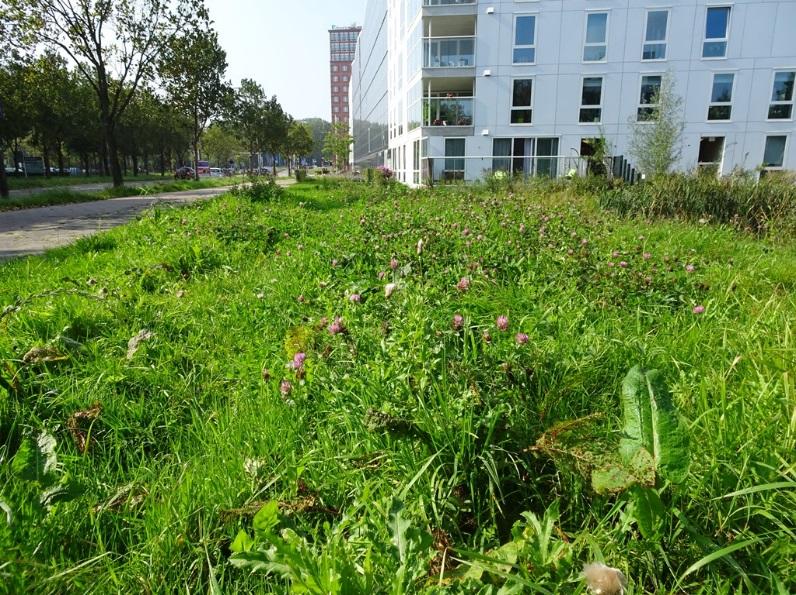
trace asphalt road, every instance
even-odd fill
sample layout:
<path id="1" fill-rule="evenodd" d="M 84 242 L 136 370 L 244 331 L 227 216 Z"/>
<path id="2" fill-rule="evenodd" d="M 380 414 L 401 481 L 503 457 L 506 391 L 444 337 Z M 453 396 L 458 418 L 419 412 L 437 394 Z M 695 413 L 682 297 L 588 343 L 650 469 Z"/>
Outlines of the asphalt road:
<path id="1" fill-rule="evenodd" d="M 169 193 L 153 196 L 138 196 L 10 211 L 0 212 L 0 260 L 41 253 L 49 249 L 69 244 L 79 238 L 112 228 L 130 221 L 140 212 L 157 204 L 182 205 L 210 198 L 226 192 L 231 187 L 221 187 Z"/>

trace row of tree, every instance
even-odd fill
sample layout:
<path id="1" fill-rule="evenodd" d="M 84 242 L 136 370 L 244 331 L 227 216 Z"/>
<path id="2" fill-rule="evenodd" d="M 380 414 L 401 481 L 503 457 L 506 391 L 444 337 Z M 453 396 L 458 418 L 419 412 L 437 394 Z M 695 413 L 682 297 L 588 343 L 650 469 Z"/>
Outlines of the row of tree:
<path id="1" fill-rule="evenodd" d="M 115 187 L 122 185 L 130 161 L 134 175 L 141 168 L 163 172 L 177 162 L 184 162 L 189 148 L 193 163 L 198 162 L 201 149 L 223 163 L 241 152 L 280 154 L 290 159 L 311 154 L 317 145 L 310 130 L 286 114 L 275 97 L 267 97 L 259 83 L 245 79 L 236 90 L 226 80 L 226 56 L 202 0 L 57 0 L 0 0 L 0 47 L 11 48 L 0 56 L 0 195 L 8 196 L 3 157 L 6 150 L 16 151 L 23 142 L 36 148 L 43 156 L 47 173 L 55 159 L 62 171 L 65 153 L 78 157 L 82 169 L 91 170 L 94 163 L 111 175 Z"/>
<path id="2" fill-rule="evenodd" d="M 52 166 L 64 171 L 67 164 L 79 163 L 80 169 L 88 171 L 98 170 L 110 175 L 109 153 L 94 91 L 75 71 L 68 70 L 64 59 L 57 54 L 47 52 L 35 60 L 0 65 L 0 97 L 4 110 L 0 128 L 0 151 L 10 149 L 15 156 L 25 148 L 31 149 L 42 156 L 46 173 Z M 123 169 L 130 163 L 135 176 L 140 170 L 165 172 L 173 163 L 186 160 L 186 150 L 190 145 L 190 122 L 179 109 L 148 87 L 139 90 L 116 123 L 114 133 Z M 19 166 L 15 160 L 11 167 Z"/>

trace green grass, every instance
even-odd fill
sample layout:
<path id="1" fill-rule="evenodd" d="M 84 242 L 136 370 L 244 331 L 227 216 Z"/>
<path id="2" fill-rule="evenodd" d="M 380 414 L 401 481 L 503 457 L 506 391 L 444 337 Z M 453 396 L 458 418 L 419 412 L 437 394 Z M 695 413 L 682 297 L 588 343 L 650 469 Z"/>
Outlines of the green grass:
<path id="1" fill-rule="evenodd" d="M 585 593 L 579 574 L 584 563 L 602 561 L 627 575 L 630 593 L 786 593 L 794 591 L 796 483 L 796 342 L 796 251 L 792 242 L 770 243 L 720 226 L 621 219 L 597 207 L 595 199 L 541 186 L 517 187 L 511 195 L 466 188 L 411 192 L 332 183 L 295 185 L 270 201 L 230 195 L 181 209 L 156 208 L 133 223 L 62 249 L 0 266 L 0 307 L 7 305 L 0 328 L 0 499 L 14 515 L 9 525 L 0 512 L 0 579 L 10 593 L 285 592 L 302 580 L 314 592 L 385 592 L 496 593 L 503 583 L 519 592 Z M 620 383 L 636 363 L 661 370 L 690 437 L 690 472 L 682 485 L 658 485 L 655 531 L 641 533 L 644 511 L 629 493 L 597 496 L 576 466 L 529 449 L 554 424 L 591 415 L 597 441 L 617 442 L 621 426 Z M 47 474 L 30 441 L 46 433 L 56 439 L 57 468 Z M 257 573 L 231 563 L 231 551 L 254 539 L 249 559 L 263 562 Z M 152 333 L 128 359 L 128 341 L 144 329 Z M 286 366 L 298 351 L 307 353 L 300 374 Z M 63 500 L 45 506 L 52 485 L 61 485 Z M 332 335 L 326 328 L 339 316 L 348 332 Z M 510 318 L 506 333 L 495 328 L 498 315 Z M 451 328 L 456 313 L 465 317 L 461 331 Z M 387 299 L 383 286 L 395 282 L 398 289 Z M 530 336 L 527 345 L 514 342 L 518 331 Z M 31 347 L 51 348 L 26 358 Z M 466 275 L 470 290 L 455 289 Z"/>
<path id="2" fill-rule="evenodd" d="M 112 179 L 107 176 L 57 176 L 46 178 L 42 176 L 32 176 L 28 177 L 20 176 L 8 176 L 9 189 L 14 190 L 57 187 L 87 184 L 107 183 L 111 183 Z M 133 176 L 125 176 L 125 180 L 128 184 L 136 182 L 147 181 L 167 180 L 173 175 L 170 173 L 163 177 L 158 174 Z"/>
<path id="3" fill-rule="evenodd" d="M 161 193 L 230 186 L 241 182 L 244 178 L 240 176 L 235 177 L 211 178 L 196 180 L 172 180 L 161 183 L 147 184 L 139 186 L 127 185 L 120 188 L 108 188 L 104 190 L 91 192 L 82 192 L 65 189 L 56 189 L 44 191 L 25 197 L 5 199 L 0 199 L 0 211 L 45 206 L 93 201 L 130 196 L 147 196 Z"/>

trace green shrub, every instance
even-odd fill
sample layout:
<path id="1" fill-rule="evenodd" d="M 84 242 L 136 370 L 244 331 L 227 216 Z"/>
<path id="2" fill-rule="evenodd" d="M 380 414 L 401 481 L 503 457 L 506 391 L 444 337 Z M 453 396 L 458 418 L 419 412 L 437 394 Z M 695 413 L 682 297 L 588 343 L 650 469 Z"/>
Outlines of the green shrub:
<path id="1" fill-rule="evenodd" d="M 296 169 L 295 171 L 295 175 L 296 181 L 300 183 L 306 181 L 308 176 L 308 173 L 306 169 Z"/>
<path id="2" fill-rule="evenodd" d="M 234 187 L 233 193 L 239 196 L 246 197 L 253 201 L 262 202 L 268 202 L 282 197 L 284 193 L 284 189 L 276 183 L 272 177 L 268 177 L 265 180 L 260 177 L 251 177 L 247 183 L 243 185 Z"/>
<path id="3" fill-rule="evenodd" d="M 704 175 L 672 174 L 654 178 L 644 183 L 633 186 L 624 186 L 611 190 L 607 190 L 601 194 L 601 204 L 625 216 L 660 217 L 707 221 L 731 225 L 761 235 L 767 234 L 773 230 L 784 231 L 796 231 L 796 185 L 785 176 L 766 177 L 758 181 L 750 174 L 737 174 L 722 178 Z"/>

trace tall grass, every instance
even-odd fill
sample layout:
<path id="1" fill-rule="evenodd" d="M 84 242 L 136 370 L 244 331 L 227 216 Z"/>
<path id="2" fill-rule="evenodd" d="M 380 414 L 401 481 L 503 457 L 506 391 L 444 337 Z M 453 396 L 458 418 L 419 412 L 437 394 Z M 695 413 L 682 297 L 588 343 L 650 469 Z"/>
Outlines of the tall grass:
<path id="1" fill-rule="evenodd" d="M 601 204 L 623 215 L 636 215 L 648 218 L 667 217 L 694 221 L 702 219 L 713 223 L 725 224 L 760 235 L 775 233 L 793 234 L 796 229 L 796 180 L 786 175 L 772 175 L 757 181 L 753 175 L 733 175 L 719 178 L 709 175 L 673 174 L 656 178 L 647 182 L 632 186 L 626 186 L 601 193 Z"/>

